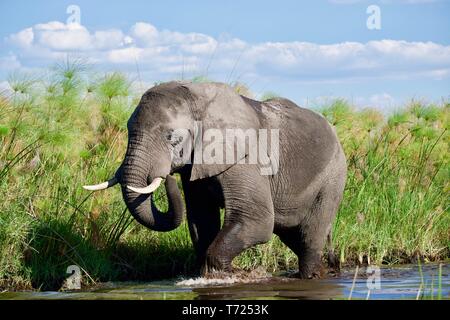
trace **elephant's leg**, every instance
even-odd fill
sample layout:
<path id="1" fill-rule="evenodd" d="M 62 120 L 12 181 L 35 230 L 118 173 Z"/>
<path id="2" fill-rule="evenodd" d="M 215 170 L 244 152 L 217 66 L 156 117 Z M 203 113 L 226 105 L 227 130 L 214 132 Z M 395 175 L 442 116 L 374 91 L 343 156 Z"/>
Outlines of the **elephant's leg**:
<path id="1" fill-rule="evenodd" d="M 197 262 L 199 267 L 202 265 L 206 257 L 206 251 L 217 235 L 220 229 L 220 207 L 209 193 L 205 183 L 199 182 L 190 182 L 183 179 L 183 187 L 185 195 L 187 216 L 188 224 L 192 242 L 196 253 Z"/>
<path id="2" fill-rule="evenodd" d="M 332 222 L 337 212 L 341 196 L 331 188 L 325 188 L 318 193 L 308 215 L 298 227 L 291 228 L 279 231 L 277 233 L 282 241 L 298 256 L 299 262 L 299 271 L 298 276 L 302 278 L 318 278 L 322 276 L 325 271 L 322 264 L 322 253 L 330 231 Z"/>
<path id="3" fill-rule="evenodd" d="M 205 263 L 202 272 L 203 274 L 215 271 L 231 271 L 232 260 L 244 250 L 254 245 L 264 243 L 270 240 L 273 230 L 274 221 L 273 206 L 269 183 L 267 176 L 261 176 L 257 168 L 247 165 L 239 165 L 230 169 L 223 174 L 221 178 L 226 211 L 224 224 L 222 228 L 214 241 L 208 249 Z"/>
<path id="4" fill-rule="evenodd" d="M 193 210 L 187 211 L 187 216 L 190 233 L 192 242 L 196 253 L 197 263 L 200 268 L 205 260 L 207 250 L 218 234 L 220 229 L 220 211 L 218 206 L 206 206 L 194 206 Z"/>
<path id="5" fill-rule="evenodd" d="M 323 228 L 314 229 L 308 226 L 302 228 L 300 232 L 300 252 L 298 256 L 299 262 L 299 268 L 298 277 L 305 279 L 318 278 L 322 277 L 325 273 L 325 269 L 322 263 L 322 254 L 326 239 L 326 234 Z"/>
<path id="6" fill-rule="evenodd" d="M 306 232 L 301 226 L 281 230 L 277 230 L 277 234 L 282 242 L 297 255 L 298 259 L 299 272 L 295 275 L 305 279 L 312 278 L 320 278 L 324 271 L 321 261 L 322 249 L 325 242 L 319 234 L 321 232 L 319 229 L 315 235 L 308 233 L 311 231 L 308 227 Z"/>

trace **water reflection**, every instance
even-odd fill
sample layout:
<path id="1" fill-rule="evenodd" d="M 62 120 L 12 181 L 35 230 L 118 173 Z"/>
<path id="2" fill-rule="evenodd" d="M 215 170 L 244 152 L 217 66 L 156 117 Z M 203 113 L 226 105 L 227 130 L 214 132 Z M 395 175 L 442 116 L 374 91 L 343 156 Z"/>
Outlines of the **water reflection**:
<path id="1" fill-rule="evenodd" d="M 162 299 L 197 299 L 201 300 L 214 299 L 348 299 L 351 294 L 351 299 L 396 299 L 437 298 L 450 299 L 450 263 L 442 264 L 440 278 L 439 276 L 439 264 L 428 264 L 421 267 L 414 265 L 380 269 L 378 274 L 374 271 L 368 272 L 366 268 L 359 269 L 355 278 L 355 269 L 343 271 L 339 276 L 320 280 L 301 280 L 289 277 L 285 274 L 262 278 L 258 282 L 209 285 L 207 281 L 191 281 L 192 285 L 178 285 L 179 280 L 158 281 L 149 283 L 105 283 L 99 288 L 81 292 L 12 292 L 0 293 L 0 299 L 147 299 L 151 300 Z M 378 289 L 377 284 L 378 275 L 380 280 Z"/>

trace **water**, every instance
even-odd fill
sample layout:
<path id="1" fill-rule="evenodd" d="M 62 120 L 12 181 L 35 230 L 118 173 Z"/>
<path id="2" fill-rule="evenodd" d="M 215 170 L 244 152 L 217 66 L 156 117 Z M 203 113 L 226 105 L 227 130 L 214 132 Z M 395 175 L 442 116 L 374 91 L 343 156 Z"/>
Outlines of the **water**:
<path id="1" fill-rule="evenodd" d="M 187 300 L 196 299 L 200 300 L 213 299 L 348 299 L 350 295 L 352 299 L 414 299 L 418 296 L 437 299 L 440 291 L 442 299 L 450 299 L 450 264 L 446 263 L 442 265 L 442 276 L 439 278 L 439 264 L 426 264 L 421 267 L 421 273 L 419 266 L 415 265 L 381 268 L 377 278 L 377 271 L 371 271 L 364 268 L 359 269 L 355 280 L 355 269 L 341 271 L 339 276 L 316 280 L 302 280 L 293 278 L 286 274 L 267 276 L 259 274 L 254 276 L 213 279 L 176 279 L 146 283 L 105 283 L 96 288 L 87 291 L 67 292 L 10 292 L 0 293 L 0 299 L 150 299 L 174 299 Z M 378 288 L 376 279 L 380 280 Z M 438 288 L 441 281 L 441 289 Z"/>

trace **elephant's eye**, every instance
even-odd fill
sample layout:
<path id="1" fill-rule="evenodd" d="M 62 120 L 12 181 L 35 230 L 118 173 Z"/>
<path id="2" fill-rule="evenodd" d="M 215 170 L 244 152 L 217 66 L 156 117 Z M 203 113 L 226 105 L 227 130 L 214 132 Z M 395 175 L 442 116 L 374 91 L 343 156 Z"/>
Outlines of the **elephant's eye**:
<path id="1" fill-rule="evenodd" d="M 174 147 L 181 143 L 183 141 L 183 137 L 178 135 L 174 133 L 174 130 L 169 130 L 166 134 L 166 138 L 170 144 Z"/>
<path id="2" fill-rule="evenodd" d="M 169 141 L 171 141 L 171 145 L 173 146 L 177 146 L 179 144 L 183 141 L 183 138 L 179 136 L 177 137 L 171 137 L 173 138 Z"/>
<path id="3" fill-rule="evenodd" d="M 173 133 L 173 130 L 171 130 L 166 133 L 165 138 L 169 141 L 171 141 Z"/>

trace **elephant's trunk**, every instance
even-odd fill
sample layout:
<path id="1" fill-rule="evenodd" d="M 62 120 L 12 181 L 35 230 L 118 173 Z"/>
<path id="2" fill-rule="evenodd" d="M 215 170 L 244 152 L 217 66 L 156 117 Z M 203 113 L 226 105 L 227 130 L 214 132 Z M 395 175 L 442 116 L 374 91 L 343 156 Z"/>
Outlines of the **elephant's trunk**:
<path id="1" fill-rule="evenodd" d="M 170 231 L 176 229 L 182 222 L 185 209 L 183 200 L 175 178 L 167 174 L 165 184 L 169 207 L 166 213 L 159 211 L 154 203 L 153 194 L 141 194 L 127 188 L 129 186 L 146 187 L 149 177 L 155 178 L 152 172 L 149 161 L 150 157 L 142 150 L 131 150 L 129 149 L 121 170 L 121 176 L 122 192 L 124 200 L 130 212 L 137 221 L 149 229 L 156 231 Z"/>

